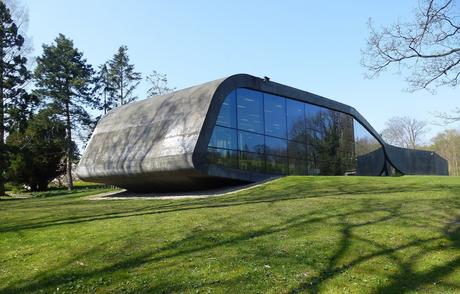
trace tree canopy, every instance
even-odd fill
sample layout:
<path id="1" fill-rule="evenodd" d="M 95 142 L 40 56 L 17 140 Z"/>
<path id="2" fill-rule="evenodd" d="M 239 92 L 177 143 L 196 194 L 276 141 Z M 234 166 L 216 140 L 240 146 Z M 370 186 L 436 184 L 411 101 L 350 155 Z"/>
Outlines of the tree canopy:
<path id="1" fill-rule="evenodd" d="M 20 117 L 24 113 L 20 111 L 28 107 L 29 97 L 24 89 L 24 84 L 29 78 L 29 72 L 26 67 L 27 59 L 21 55 L 21 49 L 24 43 L 24 39 L 19 33 L 18 27 L 12 19 L 10 11 L 3 1 L 0 2 L 0 196 L 4 194 L 4 173 L 7 167 L 7 149 L 5 143 L 5 137 L 10 127 L 14 124 L 13 117 Z"/>
<path id="2" fill-rule="evenodd" d="M 123 45 L 119 47 L 118 51 L 108 63 L 109 73 L 111 83 L 115 91 L 117 100 L 119 105 L 123 105 L 127 103 L 131 102 L 137 99 L 137 96 L 134 95 L 134 91 L 139 84 L 141 79 L 141 73 L 135 71 L 134 64 L 131 64 L 128 53 L 128 47 Z"/>
<path id="3" fill-rule="evenodd" d="M 51 45 L 43 45 L 43 55 L 37 58 L 37 64 L 34 74 L 37 88 L 36 93 L 41 97 L 47 101 L 49 106 L 51 107 L 66 126 L 66 169 L 69 189 L 73 188 L 72 173 L 71 175 L 73 154 L 72 149 L 73 144 L 72 131 L 79 131 L 83 128 L 88 128 L 92 122 L 90 114 L 88 112 L 87 107 L 95 108 L 98 102 L 93 98 L 91 89 L 93 74 L 92 66 L 83 57 L 83 53 L 74 47 L 73 41 L 60 34 Z"/>
<path id="4" fill-rule="evenodd" d="M 382 136 L 386 142 L 397 146 L 406 148 L 415 149 L 423 144 L 423 136 L 428 132 L 427 123 L 423 121 L 412 118 L 405 116 L 407 117 L 394 117 L 388 120 L 386 123 L 385 129 L 382 132 Z"/>

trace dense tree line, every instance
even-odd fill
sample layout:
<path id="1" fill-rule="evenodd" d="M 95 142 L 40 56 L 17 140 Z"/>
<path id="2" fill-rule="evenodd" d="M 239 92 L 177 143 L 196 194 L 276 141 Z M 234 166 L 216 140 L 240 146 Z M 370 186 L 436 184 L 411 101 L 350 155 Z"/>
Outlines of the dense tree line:
<path id="1" fill-rule="evenodd" d="M 27 187 L 31 190 L 44 190 L 52 180 L 65 173 L 68 190 L 73 189 L 72 166 L 78 159 L 77 137 L 85 141 L 99 118 L 113 108 L 136 100 L 135 91 L 142 78 L 141 73 L 136 71 L 134 64 L 130 63 L 127 46 L 121 46 L 111 59 L 94 69 L 71 39 L 60 33 L 51 44 L 43 44 L 43 53 L 35 59 L 35 65 L 33 69 L 29 67 L 27 56 L 30 52 L 31 45 L 25 36 L 24 25 L 28 18 L 14 0 L 0 1 L 0 196 L 5 195 L 5 182 Z M 161 94 L 174 90 L 168 87 L 167 77 L 154 71 L 147 80 L 151 85 L 147 95 Z"/>

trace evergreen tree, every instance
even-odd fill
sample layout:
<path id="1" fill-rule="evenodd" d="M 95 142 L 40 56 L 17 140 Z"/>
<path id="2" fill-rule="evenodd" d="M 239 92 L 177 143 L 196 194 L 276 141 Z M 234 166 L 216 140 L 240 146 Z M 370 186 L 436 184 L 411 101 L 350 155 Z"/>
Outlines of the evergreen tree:
<path id="1" fill-rule="evenodd" d="M 97 103 L 92 97 L 91 85 L 93 72 L 92 68 L 83 57 L 83 55 L 78 49 L 74 47 L 73 41 L 60 34 L 51 45 L 43 45 L 43 55 L 37 58 L 37 65 L 34 73 L 37 89 L 37 94 L 45 99 L 49 102 L 49 106 L 55 111 L 66 127 L 66 162 L 67 184 L 69 191 L 73 188 L 72 174 L 73 144 L 72 132 L 80 130 L 91 125 L 91 118 L 84 106 L 96 107 Z"/>
<path id="2" fill-rule="evenodd" d="M 113 86 L 116 92 L 116 97 L 118 101 L 118 105 L 123 105 L 130 102 L 134 101 L 137 97 L 133 95 L 133 92 L 138 85 L 141 79 L 141 75 L 139 72 L 135 72 L 134 65 L 129 63 L 128 49 L 127 46 L 121 46 L 118 51 L 108 63 L 109 67 L 110 79 Z"/>
<path id="3" fill-rule="evenodd" d="M 5 137 L 11 124 L 11 114 L 14 113 L 18 114 L 18 109 L 23 109 L 27 108 L 28 96 L 23 87 L 29 76 L 26 66 L 27 59 L 21 55 L 21 49 L 24 43 L 24 38 L 19 34 L 17 25 L 13 21 L 9 10 L 3 1 L 0 1 L 0 195 L 4 195 L 4 175 L 7 165 L 7 149 L 5 143 Z"/>
<path id="4" fill-rule="evenodd" d="M 46 190 L 48 183 L 65 171 L 65 164 L 64 160 L 66 152 L 66 126 L 57 116 L 51 108 L 45 108 L 30 117 L 24 130 L 15 130 L 10 133 L 7 139 L 7 144 L 14 152 L 10 153 L 10 163 L 6 173 L 8 181 L 17 184 L 24 184 L 30 187 L 31 191 L 39 191 Z M 73 153 L 77 147 L 73 144 Z"/>
<path id="5" fill-rule="evenodd" d="M 98 98 L 100 106 L 100 110 L 103 110 L 103 114 L 106 114 L 108 110 L 112 109 L 116 104 L 115 90 L 111 80 L 109 70 L 106 62 L 105 64 L 100 65 L 97 74 L 95 78 L 95 82 L 94 95 Z"/>

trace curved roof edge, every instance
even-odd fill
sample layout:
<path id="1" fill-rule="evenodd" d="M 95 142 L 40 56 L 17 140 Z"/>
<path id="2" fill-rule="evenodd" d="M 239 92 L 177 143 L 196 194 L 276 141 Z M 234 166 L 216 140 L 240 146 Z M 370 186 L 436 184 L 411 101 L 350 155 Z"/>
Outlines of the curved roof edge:
<path id="1" fill-rule="evenodd" d="M 233 90 L 237 88 L 247 88 L 301 101 L 327 108 L 351 115 L 353 117 L 382 144 L 386 156 L 395 169 L 402 173 L 401 169 L 394 163 L 386 147 L 388 144 L 383 140 L 379 134 L 361 114 L 354 108 L 348 105 L 302 90 L 247 74 L 236 74 L 224 79 L 217 88 L 214 94 L 202 129 L 201 130 L 193 156 L 193 162 L 195 167 L 200 167 L 204 165 L 205 152 L 222 103 L 227 95 Z"/>

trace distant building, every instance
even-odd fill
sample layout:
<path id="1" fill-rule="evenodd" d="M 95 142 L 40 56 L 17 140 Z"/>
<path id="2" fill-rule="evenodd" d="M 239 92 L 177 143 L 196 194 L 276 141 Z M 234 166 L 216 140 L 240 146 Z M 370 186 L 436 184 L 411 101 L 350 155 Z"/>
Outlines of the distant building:
<path id="1" fill-rule="evenodd" d="M 245 74 L 238 75 L 121 106 L 111 111 L 100 120 L 77 169 L 78 176 L 84 180 L 104 183 L 119 186 L 135 191 L 151 191 L 203 189 L 241 182 L 254 182 L 278 175 L 354 175 L 377 176 L 395 173 L 408 174 L 428 174 L 447 175 L 447 161 L 435 153 L 426 151 L 405 149 L 386 144 L 368 122 L 352 107 L 311 93 Z M 375 101 L 377 105 L 385 101 Z"/>

